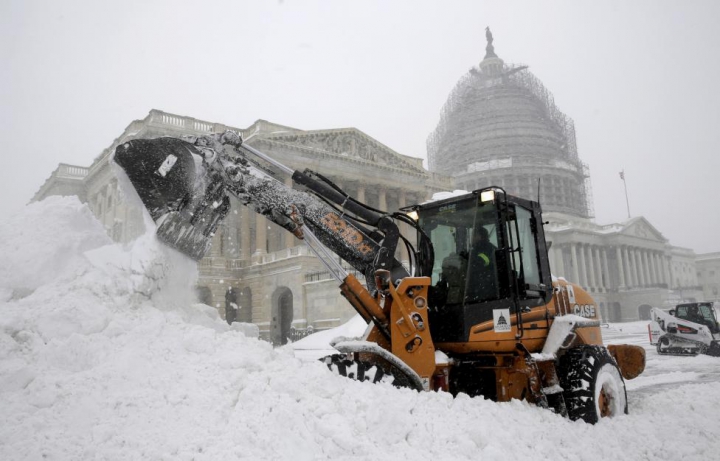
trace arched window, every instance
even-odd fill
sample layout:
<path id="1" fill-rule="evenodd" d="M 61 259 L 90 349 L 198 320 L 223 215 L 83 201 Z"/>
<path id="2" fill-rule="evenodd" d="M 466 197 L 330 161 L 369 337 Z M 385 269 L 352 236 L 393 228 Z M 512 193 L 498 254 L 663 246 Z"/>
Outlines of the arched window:
<path id="1" fill-rule="evenodd" d="M 651 313 L 652 307 L 649 305 L 645 304 L 638 306 L 638 316 L 639 320 L 650 320 L 651 318 Z"/>

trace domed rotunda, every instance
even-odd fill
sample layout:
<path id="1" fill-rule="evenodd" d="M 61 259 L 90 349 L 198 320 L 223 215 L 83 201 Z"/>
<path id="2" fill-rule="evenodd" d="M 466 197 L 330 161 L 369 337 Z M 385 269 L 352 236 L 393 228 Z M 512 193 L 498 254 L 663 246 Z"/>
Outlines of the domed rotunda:
<path id="1" fill-rule="evenodd" d="M 573 121 L 555 106 L 552 95 L 526 66 L 507 64 L 495 54 L 492 33 L 486 28 L 487 45 L 485 59 L 463 76 L 452 91 L 442 110 L 439 123 L 427 142 L 429 170 L 451 176 L 459 189 L 473 190 L 492 185 L 503 187 L 510 194 L 537 200 L 539 196 L 544 212 L 553 211 L 587 218 L 592 216 L 592 204 L 588 168 L 578 157 Z"/>

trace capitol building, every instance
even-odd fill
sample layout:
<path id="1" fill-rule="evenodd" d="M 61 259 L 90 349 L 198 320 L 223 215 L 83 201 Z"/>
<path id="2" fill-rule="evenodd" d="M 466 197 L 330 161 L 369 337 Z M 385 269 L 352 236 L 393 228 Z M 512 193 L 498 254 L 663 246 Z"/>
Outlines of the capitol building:
<path id="1" fill-rule="evenodd" d="M 153 110 L 145 118 L 133 121 L 88 167 L 60 164 L 32 198 L 37 201 L 51 195 L 77 195 L 90 208 L 116 242 L 129 242 L 145 232 L 142 210 L 121 190 L 111 156 L 117 146 L 131 139 L 221 133 L 229 129 L 241 133 L 246 143 L 295 170 L 312 169 L 327 177 L 359 201 L 389 212 L 429 199 L 435 192 L 463 189 L 470 191 L 495 184 L 511 194 L 542 202 L 552 272 L 584 287 L 595 298 L 604 321 L 615 322 L 648 319 L 651 307 L 670 307 L 682 301 L 720 301 L 720 253 L 697 254 L 691 249 L 674 246 L 648 220 L 640 216 L 617 223 L 601 224 L 594 221 L 589 169 L 577 151 L 573 121 L 555 106 L 552 95 L 525 65 L 508 64 L 496 54 L 489 30 L 484 58 L 460 79 L 441 110 L 438 125 L 427 139 L 428 170 L 421 160 L 392 150 L 356 128 L 332 128 L 309 131 L 259 120 L 246 128 Z M 224 319 L 257 324 L 263 337 L 278 345 L 314 331 L 340 326 L 356 313 L 340 294 L 337 282 L 312 253 L 291 234 L 231 199 L 231 211 L 216 232 L 211 252 L 198 263 L 199 277 L 197 291 L 200 302 L 216 307 Z M 268 165 L 271 175 L 291 186 L 289 175 Z M 409 259 L 401 248 L 396 256 L 402 261 Z"/>

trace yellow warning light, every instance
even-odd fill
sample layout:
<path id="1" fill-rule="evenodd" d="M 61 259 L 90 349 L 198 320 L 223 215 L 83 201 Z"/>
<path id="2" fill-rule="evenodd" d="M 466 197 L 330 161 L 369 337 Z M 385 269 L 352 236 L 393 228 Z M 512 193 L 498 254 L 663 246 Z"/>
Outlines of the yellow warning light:
<path id="1" fill-rule="evenodd" d="M 410 211 L 412 212 L 407 213 L 408 216 L 415 221 L 417 221 L 419 218 L 419 216 L 417 212 L 413 210 L 414 211 Z"/>

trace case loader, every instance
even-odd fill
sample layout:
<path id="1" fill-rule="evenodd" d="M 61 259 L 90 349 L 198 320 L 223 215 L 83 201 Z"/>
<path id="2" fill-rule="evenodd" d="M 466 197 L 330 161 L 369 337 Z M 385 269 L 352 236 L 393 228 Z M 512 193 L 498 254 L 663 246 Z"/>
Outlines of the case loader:
<path id="1" fill-rule="evenodd" d="M 572 418 L 594 423 L 600 418 L 628 412 L 624 380 L 640 375 L 645 365 L 644 348 L 628 345 L 603 346 L 600 328 L 600 318 L 596 303 L 580 286 L 551 277 L 540 203 L 509 195 L 501 188 L 492 186 L 443 200 L 414 205 L 392 213 L 374 209 L 354 199 L 322 175 L 309 170 L 295 171 L 243 142 L 238 133 L 229 133 L 183 138 L 132 139 L 118 146 L 113 160 L 123 168 L 155 222 L 159 240 L 197 260 L 206 255 L 215 230 L 229 210 L 229 195 L 234 195 L 243 204 L 304 240 L 337 279 L 341 293 L 369 325 L 361 339 L 341 339 L 333 344 L 339 353 L 323 359 L 331 370 L 359 381 L 384 381 L 422 391 L 442 391 L 480 395 L 502 402 L 520 398 Z M 267 173 L 268 168 L 290 175 L 297 189 L 290 188 Z M 406 245 L 410 258 L 409 269 L 394 257 L 398 244 Z M 398 230 L 401 222 L 414 229 L 416 245 Z M 365 276 L 358 279 L 343 268 L 333 253 Z"/>

